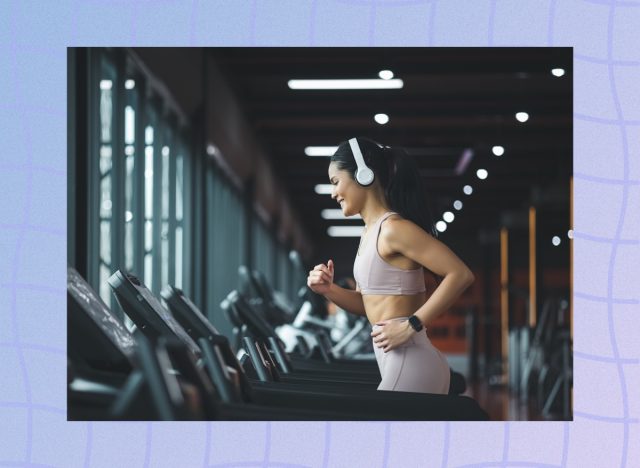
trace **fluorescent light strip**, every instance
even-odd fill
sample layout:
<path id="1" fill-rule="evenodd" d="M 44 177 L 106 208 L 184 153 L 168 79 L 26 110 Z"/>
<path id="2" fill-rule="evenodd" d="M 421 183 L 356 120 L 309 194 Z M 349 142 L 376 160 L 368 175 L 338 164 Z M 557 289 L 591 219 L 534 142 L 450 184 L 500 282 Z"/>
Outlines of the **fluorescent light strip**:
<path id="1" fill-rule="evenodd" d="M 333 190 L 333 185 L 331 184 L 317 184 L 315 187 L 315 192 L 318 194 L 331 194 Z"/>
<path id="2" fill-rule="evenodd" d="M 290 89 L 299 90 L 332 90 L 371 89 L 399 89 L 403 88 L 403 81 L 400 79 L 335 79 L 323 80 L 319 79 L 313 80 L 292 79 L 287 82 Z"/>
<path id="3" fill-rule="evenodd" d="M 330 226 L 327 230 L 328 235 L 331 237 L 360 237 L 364 230 L 364 226 Z"/>
<path id="4" fill-rule="evenodd" d="M 309 146 L 305 148 L 305 154 L 312 157 L 319 156 L 332 156 L 338 148 L 337 146 Z"/>
<path id="5" fill-rule="evenodd" d="M 341 220 L 354 219 L 362 219 L 361 215 L 357 214 L 349 217 L 345 217 L 341 209 L 322 209 L 321 214 L 322 218 L 327 219 L 337 219 Z"/>
<path id="6" fill-rule="evenodd" d="M 462 175 L 466 170 L 466 169 L 474 157 L 474 153 L 472 149 L 466 148 L 461 155 L 458 161 L 454 170 L 455 175 Z"/>

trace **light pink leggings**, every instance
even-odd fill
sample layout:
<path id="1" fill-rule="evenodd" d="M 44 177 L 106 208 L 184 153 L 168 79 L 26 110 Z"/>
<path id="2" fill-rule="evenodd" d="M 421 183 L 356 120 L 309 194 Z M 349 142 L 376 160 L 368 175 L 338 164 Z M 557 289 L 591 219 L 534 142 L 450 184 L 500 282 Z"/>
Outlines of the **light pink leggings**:
<path id="1" fill-rule="evenodd" d="M 448 394 L 450 379 L 450 370 L 446 359 L 431 343 L 425 331 L 415 334 L 404 344 L 386 353 L 374 343 L 374 349 L 376 358 L 382 378 L 377 390 L 401 391 L 440 394 Z M 407 318 L 399 318 L 393 320 L 407 320 Z M 380 328 L 374 324 L 373 329 Z"/>

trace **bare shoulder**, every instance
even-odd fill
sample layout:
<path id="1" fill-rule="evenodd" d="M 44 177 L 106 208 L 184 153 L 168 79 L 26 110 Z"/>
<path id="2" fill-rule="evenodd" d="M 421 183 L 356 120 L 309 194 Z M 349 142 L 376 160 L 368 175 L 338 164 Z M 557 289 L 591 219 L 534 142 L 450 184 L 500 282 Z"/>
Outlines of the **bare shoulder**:
<path id="1" fill-rule="evenodd" d="M 426 232 L 419 226 L 413 222 L 398 215 L 392 215 L 382 225 L 380 233 L 380 238 L 390 246 L 399 243 L 427 242 L 430 240 L 435 240 L 431 235 Z"/>
<path id="2" fill-rule="evenodd" d="M 450 272 L 456 271 L 465 272 L 469 270 L 466 266 L 448 247 L 412 221 L 394 215 L 384 223 L 379 236 L 383 241 L 388 253 L 399 254 L 413 261 L 422 265 L 440 276 L 445 276 Z"/>

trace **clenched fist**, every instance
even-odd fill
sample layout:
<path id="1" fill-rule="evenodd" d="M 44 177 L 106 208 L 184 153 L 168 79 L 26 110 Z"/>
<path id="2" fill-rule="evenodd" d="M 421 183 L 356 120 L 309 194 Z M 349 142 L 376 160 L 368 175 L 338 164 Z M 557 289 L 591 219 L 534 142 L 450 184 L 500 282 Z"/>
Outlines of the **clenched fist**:
<path id="1" fill-rule="evenodd" d="M 329 259 L 327 265 L 321 264 L 315 266 L 314 269 L 309 272 L 307 283 L 308 287 L 317 294 L 326 294 L 329 290 L 334 278 L 334 268 L 333 261 Z"/>

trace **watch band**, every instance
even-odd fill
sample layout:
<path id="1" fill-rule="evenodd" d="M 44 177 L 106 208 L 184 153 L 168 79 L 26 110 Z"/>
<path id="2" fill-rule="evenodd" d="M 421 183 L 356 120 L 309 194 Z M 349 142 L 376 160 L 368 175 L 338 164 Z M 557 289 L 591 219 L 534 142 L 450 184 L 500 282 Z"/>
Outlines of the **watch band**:
<path id="1" fill-rule="evenodd" d="M 419 332 L 423 330 L 423 325 L 418 317 L 414 315 L 413 315 L 409 317 L 408 321 L 411 327 L 417 332 Z"/>

